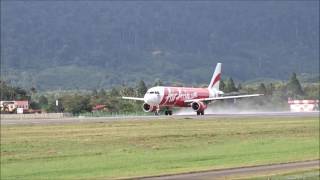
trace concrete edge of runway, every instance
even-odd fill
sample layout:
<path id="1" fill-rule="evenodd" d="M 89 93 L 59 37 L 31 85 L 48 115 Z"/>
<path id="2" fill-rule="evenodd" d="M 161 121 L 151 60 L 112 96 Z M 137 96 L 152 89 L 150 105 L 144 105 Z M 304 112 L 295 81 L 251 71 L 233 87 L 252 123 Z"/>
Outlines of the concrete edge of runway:
<path id="1" fill-rule="evenodd" d="M 280 163 L 262 165 L 252 166 L 248 166 L 229 168 L 221 169 L 217 169 L 201 171 L 197 171 L 181 173 L 171 174 L 166 174 L 155 176 L 147 176 L 127 178 L 121 178 L 121 180 L 135 179 L 154 180 L 164 180 L 168 179 L 173 180 L 179 180 L 188 179 L 192 180 L 201 179 L 213 179 L 233 176 L 240 175 L 246 175 L 278 171 L 292 170 L 296 170 L 308 168 L 320 168 L 320 159 L 314 160 L 298 161 L 294 162 Z"/>

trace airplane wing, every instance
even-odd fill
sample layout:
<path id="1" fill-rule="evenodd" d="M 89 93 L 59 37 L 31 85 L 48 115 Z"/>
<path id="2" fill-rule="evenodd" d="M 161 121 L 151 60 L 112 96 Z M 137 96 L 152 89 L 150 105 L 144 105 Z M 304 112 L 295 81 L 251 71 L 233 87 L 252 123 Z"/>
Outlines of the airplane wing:
<path id="1" fill-rule="evenodd" d="M 252 94 L 248 95 L 244 95 L 232 96 L 219 97 L 205 98 L 195 99 L 185 100 L 185 103 L 191 103 L 195 101 L 209 102 L 212 101 L 218 100 L 233 99 L 244 98 L 253 97 L 262 96 L 265 94 Z"/>
<path id="2" fill-rule="evenodd" d="M 122 97 L 122 99 L 135 100 L 140 101 L 144 101 L 144 98 L 132 97 Z"/>

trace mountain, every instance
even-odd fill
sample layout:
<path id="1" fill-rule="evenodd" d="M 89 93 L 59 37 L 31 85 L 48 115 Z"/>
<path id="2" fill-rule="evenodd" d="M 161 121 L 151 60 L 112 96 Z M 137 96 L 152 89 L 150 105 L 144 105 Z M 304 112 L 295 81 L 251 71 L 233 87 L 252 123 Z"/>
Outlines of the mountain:
<path id="1" fill-rule="evenodd" d="M 319 76 L 319 1 L 268 1 L 264 2 L 244 1 L 230 1 L 226 2 L 218 1 L 207 2 L 185 1 L 146 2 L 142 1 L 25 1 L 1 1 L 1 78 L 25 87 L 35 87 L 40 90 L 67 89 L 80 89 L 107 88 L 123 84 L 136 84 L 141 78 L 151 85 L 155 79 L 160 79 L 165 82 L 179 82 L 192 85 L 207 84 L 210 79 L 216 63 L 223 62 L 223 77 L 228 76 L 240 81 L 244 81 L 259 78 L 288 79 L 292 72 L 315 75 Z"/>

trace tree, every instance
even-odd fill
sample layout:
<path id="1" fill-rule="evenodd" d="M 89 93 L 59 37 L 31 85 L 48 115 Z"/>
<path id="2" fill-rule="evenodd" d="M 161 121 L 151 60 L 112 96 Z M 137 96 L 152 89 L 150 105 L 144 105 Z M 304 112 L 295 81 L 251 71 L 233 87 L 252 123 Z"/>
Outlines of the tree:
<path id="1" fill-rule="evenodd" d="M 100 90 L 97 94 L 98 97 L 105 97 L 106 95 L 106 91 L 104 89 L 100 89 Z"/>
<path id="2" fill-rule="evenodd" d="M 27 91 L 27 90 L 24 89 L 20 87 L 15 87 L 9 84 L 4 81 L 1 81 L 0 84 L 0 86 L 1 100 L 31 100 L 31 98 Z"/>
<path id="3" fill-rule="evenodd" d="M 163 82 L 159 79 L 156 79 L 154 85 L 155 86 L 163 86 Z"/>
<path id="4" fill-rule="evenodd" d="M 28 94 L 26 90 L 20 87 L 14 87 L 14 100 L 30 100 L 30 96 Z"/>
<path id="5" fill-rule="evenodd" d="M 63 97 L 62 98 L 63 107 L 64 107 L 66 112 L 69 112 L 73 114 L 77 114 L 85 112 L 89 112 L 93 109 L 92 108 L 90 104 L 90 98 L 87 96 L 79 95 L 75 94 L 77 95 L 71 95 L 73 96 L 67 95 Z"/>
<path id="6" fill-rule="evenodd" d="M 175 81 L 173 82 L 172 82 L 170 86 L 179 87 L 184 87 L 185 85 L 181 82 Z M 204 87 L 207 87 L 208 86 L 206 83 Z"/>
<path id="7" fill-rule="evenodd" d="M 39 98 L 39 105 L 42 107 L 44 107 L 48 105 L 48 99 L 43 95 L 42 94 Z"/>
<path id="8" fill-rule="evenodd" d="M 287 89 L 287 95 L 290 97 L 294 97 L 301 96 L 305 93 L 303 91 L 300 83 L 296 76 L 296 73 L 293 73 L 286 87 Z"/>
<path id="9" fill-rule="evenodd" d="M 34 101 L 31 101 L 30 106 L 31 109 L 40 109 L 41 107 L 39 103 Z"/>
<path id="10" fill-rule="evenodd" d="M 32 94 L 38 93 L 37 92 L 37 91 L 35 87 L 31 87 L 30 90 Z"/>
<path id="11" fill-rule="evenodd" d="M 56 112 L 57 108 L 56 107 L 55 100 L 50 100 L 49 102 L 48 100 L 48 104 L 47 108 L 44 109 L 48 112 Z"/>
<path id="12" fill-rule="evenodd" d="M 265 94 L 270 95 L 272 96 L 275 89 L 275 88 L 273 84 L 274 83 L 269 83 L 271 84 L 267 85 L 267 93 Z"/>
<path id="13" fill-rule="evenodd" d="M 228 92 L 233 92 L 237 91 L 237 87 L 236 89 L 234 82 L 232 78 L 229 78 L 227 82 L 226 81 L 225 89 L 224 87 L 225 92 L 230 93 Z"/>
<path id="14" fill-rule="evenodd" d="M 93 89 L 91 93 L 92 96 L 97 97 L 98 96 L 98 92 L 97 89 Z"/>
<path id="15" fill-rule="evenodd" d="M 266 95 L 267 91 L 266 87 L 265 87 L 264 83 L 260 83 L 259 87 L 258 88 L 258 93 Z"/>
<path id="16" fill-rule="evenodd" d="M 135 96 L 135 92 L 134 88 L 130 87 L 128 87 L 124 86 L 121 90 L 121 95 L 126 96 Z"/>
<path id="17" fill-rule="evenodd" d="M 225 84 L 223 80 L 221 78 L 219 86 L 219 90 L 224 91 L 225 87 Z"/>
<path id="18" fill-rule="evenodd" d="M 113 87 L 110 92 L 110 96 L 115 97 L 121 96 L 120 95 L 119 90 L 117 88 Z"/>
<path id="19" fill-rule="evenodd" d="M 0 81 L 0 88 L 1 100 L 10 100 L 10 95 L 12 91 L 12 88 L 11 88 L 7 85 L 5 81 Z"/>
<path id="20" fill-rule="evenodd" d="M 307 99 L 320 99 L 320 88 L 319 84 L 315 85 L 316 84 L 309 84 L 305 87 L 304 88 L 304 93 Z"/>
<path id="21" fill-rule="evenodd" d="M 142 80 L 140 80 L 137 86 L 137 93 L 138 97 L 143 97 L 147 91 L 148 89 L 144 81 Z"/>

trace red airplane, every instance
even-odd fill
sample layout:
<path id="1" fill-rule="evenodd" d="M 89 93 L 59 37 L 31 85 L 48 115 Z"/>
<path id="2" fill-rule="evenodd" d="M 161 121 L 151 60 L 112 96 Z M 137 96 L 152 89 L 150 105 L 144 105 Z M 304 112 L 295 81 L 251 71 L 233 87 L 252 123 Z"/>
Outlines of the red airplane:
<path id="1" fill-rule="evenodd" d="M 146 93 L 143 98 L 133 97 L 121 97 L 124 99 L 134 100 L 141 101 L 145 101 L 142 107 L 145 112 L 154 112 L 157 116 L 160 110 L 164 108 L 165 115 L 172 115 L 172 107 L 190 107 L 199 115 L 204 115 L 204 111 L 207 107 L 208 104 L 214 101 L 229 99 L 234 99 L 260 96 L 264 94 L 237 95 L 239 96 L 222 96 L 225 94 L 219 90 L 219 86 L 221 77 L 221 63 L 217 63 L 213 76 L 208 87 L 209 88 L 202 88 L 180 87 L 170 87 L 158 86 L 150 88 Z"/>

